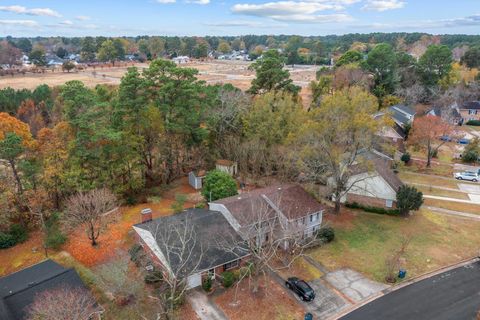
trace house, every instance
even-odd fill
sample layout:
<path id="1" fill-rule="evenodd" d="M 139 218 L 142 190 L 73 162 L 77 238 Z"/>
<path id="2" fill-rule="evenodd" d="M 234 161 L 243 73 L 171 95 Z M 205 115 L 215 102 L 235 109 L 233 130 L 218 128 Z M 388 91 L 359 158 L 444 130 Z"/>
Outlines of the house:
<path id="1" fill-rule="evenodd" d="M 36 295 L 49 290 L 60 288 L 66 286 L 74 288 L 78 288 L 87 289 L 73 268 L 66 269 L 52 260 L 46 260 L 42 262 L 4 277 L 0 278 L 0 319 L 5 320 L 18 320 L 26 318 L 26 310 L 34 301 Z M 104 310 L 98 305 L 98 311 L 92 319 L 100 319 L 100 315 Z"/>
<path id="2" fill-rule="evenodd" d="M 172 57 L 172 61 L 176 63 L 177 64 L 185 64 L 190 62 L 190 58 L 187 56 L 178 56 L 173 58 Z"/>
<path id="3" fill-rule="evenodd" d="M 204 179 L 206 175 L 206 171 L 204 170 L 201 170 L 197 171 L 191 171 L 188 176 L 189 183 L 194 189 L 198 190 L 202 188 L 203 179 Z"/>
<path id="4" fill-rule="evenodd" d="M 213 279 L 226 271 L 240 267 L 249 255 L 248 249 L 244 242 L 220 212 L 211 210 L 191 208 L 177 214 L 156 219 L 152 219 L 152 210 L 142 210 L 142 223 L 133 226 L 140 244 L 148 252 L 154 263 L 160 267 L 165 277 L 174 278 L 185 282 L 188 289 L 200 286 L 205 278 L 209 277 Z M 229 246 L 220 246 L 220 240 L 228 241 Z"/>
<path id="5" fill-rule="evenodd" d="M 464 103 L 460 106 L 458 108 L 459 114 L 460 112 L 461 119 L 463 122 L 467 122 L 471 120 L 480 120 L 480 101 L 473 101 Z"/>
<path id="6" fill-rule="evenodd" d="M 220 171 L 225 172 L 231 175 L 231 176 L 235 176 L 236 175 L 238 171 L 238 167 L 237 163 L 232 161 L 223 159 L 220 159 L 216 161 L 216 169 Z"/>
<path id="7" fill-rule="evenodd" d="M 411 125 L 413 123 L 416 112 L 411 107 L 404 105 L 399 104 L 389 107 L 388 109 L 394 122 L 401 128 L 404 129 L 407 125 Z"/>
<path id="8" fill-rule="evenodd" d="M 210 210 L 220 211 L 233 228 L 247 241 L 255 241 L 258 246 L 264 242 L 268 241 L 270 237 L 280 237 L 282 232 L 291 231 L 298 233 L 299 238 L 311 237 L 321 226 L 322 220 L 326 207 L 317 201 L 300 186 L 295 184 L 281 185 L 258 189 L 235 196 L 208 203 Z M 288 243 L 284 243 L 284 247 L 288 248 Z"/>
<path id="9" fill-rule="evenodd" d="M 341 200 L 342 203 L 357 203 L 368 206 L 386 208 L 392 208 L 396 207 L 396 196 L 399 189 L 403 183 L 393 171 L 391 168 L 391 162 L 381 157 L 377 157 L 369 161 L 371 165 L 357 165 L 351 168 L 352 172 L 347 184 L 347 194 Z"/>
<path id="10" fill-rule="evenodd" d="M 447 108 L 442 108 L 438 106 L 434 106 L 427 110 L 426 115 L 431 115 L 436 116 L 449 123 L 453 125 L 459 125 L 463 124 L 463 120 L 461 115 L 456 104 L 455 104 Z"/>

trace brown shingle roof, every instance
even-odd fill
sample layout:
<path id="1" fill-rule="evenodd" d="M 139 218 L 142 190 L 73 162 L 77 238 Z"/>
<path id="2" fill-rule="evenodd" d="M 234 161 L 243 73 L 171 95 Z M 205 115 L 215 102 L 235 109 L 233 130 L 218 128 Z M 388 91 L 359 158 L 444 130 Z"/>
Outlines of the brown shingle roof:
<path id="1" fill-rule="evenodd" d="M 225 166 L 230 166 L 234 165 L 234 162 L 229 160 L 224 159 L 220 159 L 216 161 L 217 166 L 218 165 Z"/>
<path id="2" fill-rule="evenodd" d="M 241 225 L 247 225 L 251 223 L 252 217 L 258 217 L 257 210 L 263 210 L 262 217 L 266 217 L 271 218 L 275 217 L 275 212 L 267 201 L 271 202 L 274 205 L 289 219 L 295 219 L 303 217 L 309 214 L 323 210 L 327 207 L 321 204 L 300 186 L 295 184 L 283 184 L 254 190 L 243 194 L 215 201 L 215 203 L 219 203 L 224 205 Z"/>

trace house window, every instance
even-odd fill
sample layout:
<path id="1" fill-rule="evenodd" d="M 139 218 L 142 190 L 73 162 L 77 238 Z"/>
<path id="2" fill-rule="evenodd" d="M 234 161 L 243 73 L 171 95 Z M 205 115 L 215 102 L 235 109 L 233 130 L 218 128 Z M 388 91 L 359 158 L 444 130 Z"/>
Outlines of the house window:
<path id="1" fill-rule="evenodd" d="M 223 266 L 224 271 L 227 271 L 228 270 L 239 266 L 239 260 L 235 260 L 235 261 L 225 264 Z"/>
<path id="2" fill-rule="evenodd" d="M 214 278 L 215 280 L 215 269 L 210 269 L 209 271 L 208 269 L 207 275 L 209 278 L 213 280 Z"/>
<path id="3" fill-rule="evenodd" d="M 316 213 L 316 220 L 318 221 L 320 218 L 320 213 L 318 213 L 320 212 Z"/>
<path id="4" fill-rule="evenodd" d="M 392 208 L 393 206 L 393 201 L 391 200 L 386 200 L 386 207 L 388 208 Z"/>

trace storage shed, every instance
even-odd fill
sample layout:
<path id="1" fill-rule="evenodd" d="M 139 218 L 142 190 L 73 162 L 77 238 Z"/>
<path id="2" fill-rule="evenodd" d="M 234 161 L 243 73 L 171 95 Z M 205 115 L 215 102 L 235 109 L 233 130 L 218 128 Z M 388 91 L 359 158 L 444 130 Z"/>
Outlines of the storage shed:
<path id="1" fill-rule="evenodd" d="M 227 173 L 231 175 L 231 176 L 235 176 L 237 174 L 238 170 L 238 168 L 237 163 L 232 161 L 223 159 L 219 159 L 216 163 L 216 169 Z"/>

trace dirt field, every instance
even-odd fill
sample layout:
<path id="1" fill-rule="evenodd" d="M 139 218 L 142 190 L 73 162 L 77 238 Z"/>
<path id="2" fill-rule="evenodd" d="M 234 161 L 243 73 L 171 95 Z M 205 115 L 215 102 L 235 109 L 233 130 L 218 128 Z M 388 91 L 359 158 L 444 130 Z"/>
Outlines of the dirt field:
<path id="1" fill-rule="evenodd" d="M 70 73 L 58 71 L 55 72 L 49 71 L 43 74 L 31 74 L 0 77 L 0 89 L 10 87 L 17 89 L 33 89 L 41 84 L 46 84 L 50 86 L 58 86 L 72 80 L 80 80 L 90 87 L 94 87 L 98 84 L 108 84 L 119 85 L 122 75 L 127 71 L 127 66 L 110 68 L 89 68 L 84 71 Z M 237 61 L 222 61 L 216 60 L 204 62 L 197 61 L 180 65 L 184 67 L 194 68 L 199 70 L 198 78 L 205 81 L 209 84 L 222 83 L 229 83 L 243 90 L 247 90 L 250 86 L 251 81 L 255 77 L 255 73 L 248 69 L 251 62 Z M 312 66 L 296 66 L 293 68 L 289 66 L 288 69 L 295 84 L 302 87 L 301 95 L 305 106 L 310 102 L 310 93 L 308 89 L 308 84 L 315 79 L 315 73 L 318 67 Z M 147 67 L 147 64 L 135 64 L 140 69 Z"/>

